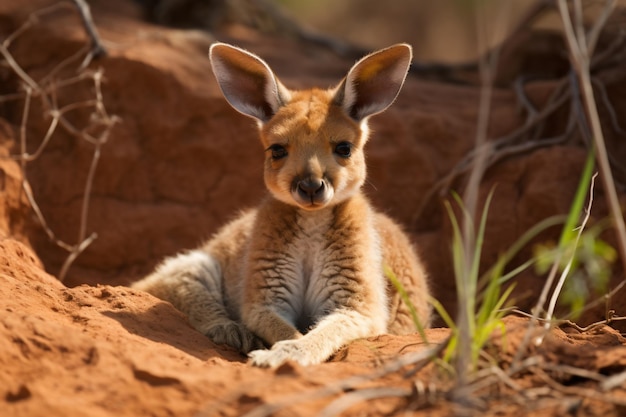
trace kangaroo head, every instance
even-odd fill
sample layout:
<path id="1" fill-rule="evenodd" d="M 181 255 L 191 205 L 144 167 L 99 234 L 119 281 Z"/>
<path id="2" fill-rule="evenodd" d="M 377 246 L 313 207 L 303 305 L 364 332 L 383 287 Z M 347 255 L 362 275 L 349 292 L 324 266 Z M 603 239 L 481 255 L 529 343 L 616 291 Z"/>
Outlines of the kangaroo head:
<path id="1" fill-rule="evenodd" d="M 336 87 L 328 90 L 314 89 L 295 91 L 286 89 L 262 59 L 239 48 L 221 43 L 211 45 L 210 55 L 213 72 L 226 99 L 236 110 L 257 120 L 260 128 L 261 140 L 265 150 L 265 184 L 274 197 L 286 203 L 308 210 L 313 210 L 337 204 L 358 192 L 365 180 L 366 170 L 363 148 L 368 136 L 367 120 L 371 115 L 384 111 L 395 99 L 404 82 L 411 60 L 411 47 L 406 44 L 398 44 L 371 54 L 358 61 Z"/>

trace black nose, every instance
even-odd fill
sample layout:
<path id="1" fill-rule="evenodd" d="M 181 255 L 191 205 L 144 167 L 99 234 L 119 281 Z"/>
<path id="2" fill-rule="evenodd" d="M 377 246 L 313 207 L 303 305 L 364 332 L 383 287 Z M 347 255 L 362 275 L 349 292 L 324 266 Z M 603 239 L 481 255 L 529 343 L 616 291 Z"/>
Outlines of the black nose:
<path id="1" fill-rule="evenodd" d="M 314 199 L 323 193 L 325 188 L 325 184 L 323 180 L 319 179 L 314 179 L 310 178 L 298 182 L 298 192 L 303 198 L 310 199 Z"/>

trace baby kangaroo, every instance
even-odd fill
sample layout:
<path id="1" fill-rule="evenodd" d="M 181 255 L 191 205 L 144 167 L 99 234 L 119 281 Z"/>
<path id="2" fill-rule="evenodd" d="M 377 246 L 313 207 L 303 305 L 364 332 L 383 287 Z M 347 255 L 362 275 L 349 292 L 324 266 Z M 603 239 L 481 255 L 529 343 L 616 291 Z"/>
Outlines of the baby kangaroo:
<path id="1" fill-rule="evenodd" d="M 200 248 L 166 259 L 152 274 L 133 285 L 169 302 L 189 317 L 190 323 L 216 343 L 229 345 L 249 355 L 253 365 L 275 367 L 289 360 L 305 365 L 322 363 L 343 345 L 355 339 L 388 332 L 398 334 L 415 332 L 410 312 L 386 277 L 384 268 L 392 270 L 408 292 L 423 326 L 429 325 L 428 289 L 423 268 L 407 237 L 391 219 L 373 209 L 360 190 L 367 175 L 363 149 L 368 137 L 367 121 L 370 116 L 383 111 L 394 101 L 404 82 L 413 55 L 408 44 L 399 44 L 374 53 L 358 61 L 339 85 L 329 90 L 314 89 L 295 91 L 286 88 L 262 59 L 244 50 L 217 42 L 210 49 L 211 65 L 224 96 L 236 110 L 257 120 L 265 156 L 264 177 L 269 194 L 257 208 L 245 212 L 225 226 Z"/>

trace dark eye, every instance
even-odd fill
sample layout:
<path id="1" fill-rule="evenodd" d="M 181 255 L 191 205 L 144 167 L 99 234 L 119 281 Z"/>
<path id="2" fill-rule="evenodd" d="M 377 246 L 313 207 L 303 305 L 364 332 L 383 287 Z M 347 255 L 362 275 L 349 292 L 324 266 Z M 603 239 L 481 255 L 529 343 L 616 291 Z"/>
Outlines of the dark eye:
<path id="1" fill-rule="evenodd" d="M 283 146 L 278 144 L 273 144 L 266 150 L 271 152 L 272 157 L 275 161 L 276 160 L 282 159 L 288 155 L 287 149 Z"/>
<path id="2" fill-rule="evenodd" d="M 351 143 L 347 142 L 339 142 L 335 147 L 335 148 L 334 152 L 339 156 L 343 158 L 347 158 L 351 156 L 351 151 L 352 147 Z"/>

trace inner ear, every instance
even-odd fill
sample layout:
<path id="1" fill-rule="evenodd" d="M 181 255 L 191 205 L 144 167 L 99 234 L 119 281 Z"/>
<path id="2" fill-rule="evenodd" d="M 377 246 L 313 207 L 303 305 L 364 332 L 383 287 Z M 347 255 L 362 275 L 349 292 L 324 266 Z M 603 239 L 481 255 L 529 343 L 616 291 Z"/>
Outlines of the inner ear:
<path id="1" fill-rule="evenodd" d="M 405 80 L 412 58 L 411 47 L 407 44 L 398 44 L 371 54 L 358 61 L 351 69 L 336 91 L 335 102 L 343 107 L 347 114 L 356 120 L 362 120 L 374 114 L 384 111 L 396 98 Z"/>
<path id="2" fill-rule="evenodd" d="M 279 81 L 265 61 L 255 55 L 236 47 L 221 43 L 211 45 L 210 56 L 213 71 L 224 96 L 234 108 L 244 114 L 255 118 L 262 122 L 268 121 L 289 98 L 289 92 Z"/>

